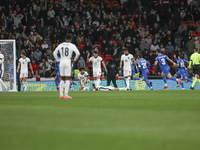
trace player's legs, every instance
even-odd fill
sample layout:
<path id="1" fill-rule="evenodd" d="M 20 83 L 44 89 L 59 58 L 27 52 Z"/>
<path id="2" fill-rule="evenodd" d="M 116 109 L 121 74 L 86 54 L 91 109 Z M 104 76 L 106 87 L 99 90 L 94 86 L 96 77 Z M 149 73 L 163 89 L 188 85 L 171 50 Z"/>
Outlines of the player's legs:
<path id="1" fill-rule="evenodd" d="M 178 81 L 179 84 L 183 83 L 182 82 L 180 78 L 178 80 L 177 78 L 172 76 L 171 73 L 168 73 L 167 77 L 172 80 L 174 81 Z"/>
<path id="2" fill-rule="evenodd" d="M 100 79 L 101 75 L 98 74 L 97 77 L 97 88 L 100 84 Z"/>
<path id="3" fill-rule="evenodd" d="M 175 73 L 174 77 L 176 78 L 181 75 L 180 71 L 179 71 Z M 175 81 L 178 83 L 177 84 L 175 88 L 179 87 L 180 85 L 178 82 L 179 81 Z M 182 87 L 183 89 L 183 85 L 182 83 Z"/>
<path id="4" fill-rule="evenodd" d="M 107 77 L 107 86 L 110 86 L 111 78 L 109 77 Z"/>
<path id="5" fill-rule="evenodd" d="M 130 83 L 131 75 L 131 71 L 129 70 L 124 70 L 124 75 L 126 83 L 126 86 L 129 90 L 130 88 Z"/>
<path id="6" fill-rule="evenodd" d="M 28 86 L 27 82 L 27 78 L 25 76 L 24 81 L 24 91 L 27 91 L 27 84 Z"/>
<path id="7" fill-rule="evenodd" d="M 163 89 L 168 88 L 167 81 L 165 74 L 162 72 L 161 75 L 165 84 L 165 87 L 164 85 Z"/>
<path id="8" fill-rule="evenodd" d="M 117 88 L 116 79 L 115 77 L 111 79 L 113 84 L 115 88 Z"/>
<path id="9" fill-rule="evenodd" d="M 8 88 L 7 87 L 3 81 L 2 78 L 3 78 L 4 70 L 0 70 L 0 91 L 2 91 L 2 84 L 5 88 L 5 92 L 7 92 Z"/>
<path id="10" fill-rule="evenodd" d="M 143 78 L 143 79 L 146 83 L 148 87 L 150 87 L 151 90 L 153 90 L 152 86 L 148 80 L 147 78 L 149 73 L 149 71 L 148 70 L 144 70 L 144 72 L 142 72 Z"/>
<path id="11" fill-rule="evenodd" d="M 135 80 L 141 80 L 141 79 L 135 76 L 135 68 L 132 67 L 132 79 Z"/>

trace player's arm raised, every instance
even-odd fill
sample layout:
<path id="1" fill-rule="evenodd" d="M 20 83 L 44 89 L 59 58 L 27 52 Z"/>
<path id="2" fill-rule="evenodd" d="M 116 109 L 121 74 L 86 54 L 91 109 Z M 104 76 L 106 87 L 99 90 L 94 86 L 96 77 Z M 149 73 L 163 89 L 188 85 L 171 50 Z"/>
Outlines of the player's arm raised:
<path id="1" fill-rule="evenodd" d="M 87 58 L 87 63 L 90 62 L 89 55 L 90 57 L 90 53 L 88 53 Z"/>

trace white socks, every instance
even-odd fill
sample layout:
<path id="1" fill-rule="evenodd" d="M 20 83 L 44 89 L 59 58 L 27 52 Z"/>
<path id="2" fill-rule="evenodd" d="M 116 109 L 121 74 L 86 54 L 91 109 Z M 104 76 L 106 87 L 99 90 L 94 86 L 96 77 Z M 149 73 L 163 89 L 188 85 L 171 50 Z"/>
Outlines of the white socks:
<path id="1" fill-rule="evenodd" d="M 97 84 L 96 86 L 97 88 L 100 84 L 100 79 L 98 79 L 96 80 Z"/>
<path id="2" fill-rule="evenodd" d="M 4 80 L 0 79 L 0 83 L 1 85 L 0 85 L 2 89 L 2 85 L 5 87 L 6 90 L 7 87 L 3 81 Z M 1 89 L 1 91 L 2 91 L 2 90 Z"/>
<path id="3" fill-rule="evenodd" d="M 120 91 L 127 91 L 127 88 L 119 88 Z"/>
<path id="4" fill-rule="evenodd" d="M 64 96 L 63 95 L 64 81 L 62 79 L 60 82 L 60 89 L 59 87 L 60 92 L 60 96 Z"/>
<path id="5" fill-rule="evenodd" d="M 27 81 L 25 81 L 25 92 L 27 89 Z"/>
<path id="6" fill-rule="evenodd" d="M 89 90 L 90 86 L 90 80 L 88 78 L 87 83 L 87 87 Z"/>
<path id="7" fill-rule="evenodd" d="M 126 78 L 126 83 L 128 90 L 130 87 L 130 77 Z"/>
<path id="8" fill-rule="evenodd" d="M 66 80 L 64 85 L 65 87 L 65 96 L 68 96 L 68 94 L 70 82 L 69 80 Z"/>
<path id="9" fill-rule="evenodd" d="M 65 87 L 65 96 L 68 96 L 68 94 L 70 82 L 69 80 L 64 81 L 62 79 L 60 82 L 60 96 L 63 96 L 63 91 Z"/>
<path id="10" fill-rule="evenodd" d="M 0 82 L 0 92 L 2 92 L 2 84 Z"/>

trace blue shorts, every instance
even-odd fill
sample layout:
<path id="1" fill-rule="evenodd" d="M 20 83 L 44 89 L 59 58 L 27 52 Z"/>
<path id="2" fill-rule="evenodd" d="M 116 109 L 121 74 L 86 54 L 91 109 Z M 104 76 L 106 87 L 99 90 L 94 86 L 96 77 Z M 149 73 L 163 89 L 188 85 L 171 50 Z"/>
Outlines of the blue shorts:
<path id="1" fill-rule="evenodd" d="M 143 71 L 142 72 L 143 79 L 144 81 L 147 80 L 148 74 L 149 74 L 149 70 L 147 69 Z"/>
<path id="2" fill-rule="evenodd" d="M 166 76 L 170 73 L 170 69 L 169 66 L 164 67 L 160 68 L 161 70 L 164 74 Z"/>
<path id="3" fill-rule="evenodd" d="M 59 80 L 60 75 L 60 71 L 59 71 L 56 73 L 55 80 Z"/>
<path id="4" fill-rule="evenodd" d="M 184 69 L 185 70 L 179 69 L 177 73 L 176 71 L 176 75 L 178 75 L 184 78 L 188 76 L 187 73 L 188 72 Z"/>
<path id="5" fill-rule="evenodd" d="M 132 67 L 132 76 L 135 75 L 135 69 L 136 68 Z"/>

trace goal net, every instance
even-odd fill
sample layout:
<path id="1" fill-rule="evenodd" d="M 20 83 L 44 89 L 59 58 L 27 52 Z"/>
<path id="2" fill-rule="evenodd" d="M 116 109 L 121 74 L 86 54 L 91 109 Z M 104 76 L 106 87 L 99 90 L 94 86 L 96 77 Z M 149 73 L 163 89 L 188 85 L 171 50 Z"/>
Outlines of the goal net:
<path id="1" fill-rule="evenodd" d="M 17 91 L 16 88 L 16 41 L 14 40 L 0 40 L 0 45 L 1 51 L 4 56 L 4 71 L 3 80 L 6 84 L 8 88 L 8 91 Z M 5 91 L 4 87 L 3 88 Z"/>

